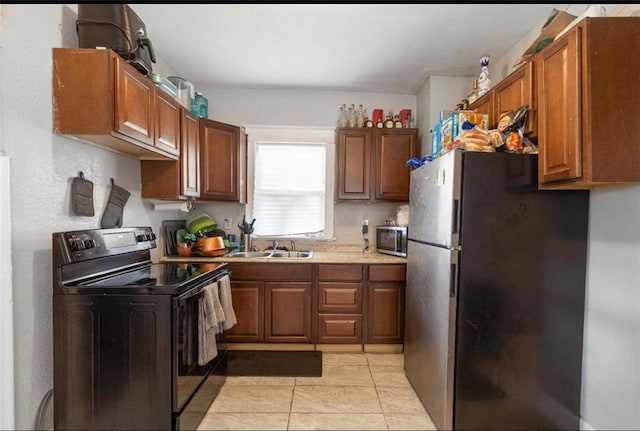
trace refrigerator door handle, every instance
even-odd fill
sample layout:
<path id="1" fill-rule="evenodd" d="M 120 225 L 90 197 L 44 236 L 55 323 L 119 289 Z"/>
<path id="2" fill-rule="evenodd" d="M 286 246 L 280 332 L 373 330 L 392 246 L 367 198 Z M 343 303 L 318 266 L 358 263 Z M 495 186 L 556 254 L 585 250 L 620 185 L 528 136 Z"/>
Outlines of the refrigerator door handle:
<path id="1" fill-rule="evenodd" d="M 457 285 L 457 264 L 455 263 L 451 263 L 450 268 L 450 295 L 451 299 L 456 297 Z"/>
<path id="2" fill-rule="evenodd" d="M 458 232 L 458 212 L 459 202 L 458 198 L 453 200 L 452 211 L 452 234 L 457 234 Z"/>

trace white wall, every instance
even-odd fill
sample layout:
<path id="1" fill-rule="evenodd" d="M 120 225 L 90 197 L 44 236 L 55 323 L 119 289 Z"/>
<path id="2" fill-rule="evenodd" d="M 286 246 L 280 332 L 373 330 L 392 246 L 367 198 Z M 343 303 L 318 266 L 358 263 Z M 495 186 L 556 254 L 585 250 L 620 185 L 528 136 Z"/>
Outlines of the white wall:
<path id="1" fill-rule="evenodd" d="M 15 379 L 15 425 L 17 429 L 32 429 L 39 402 L 52 386 L 52 285 L 51 244 L 52 232 L 57 231 L 98 227 L 110 188 L 110 177 L 132 194 L 124 210 L 124 224 L 148 225 L 150 220 L 140 198 L 140 161 L 52 134 L 52 76 L 51 47 L 62 46 L 62 40 L 73 40 L 75 13 L 62 5 L 44 5 L 32 6 L 5 4 L 2 10 L 2 54 L 1 94 L 2 142 L 10 163 L 11 247 L 13 271 L 13 292 Z M 76 217 L 70 210 L 70 182 L 82 170 L 87 178 L 94 182 L 95 217 Z"/>
<path id="2" fill-rule="evenodd" d="M 640 430 L 640 185 L 619 188 L 597 190 L 590 193 L 589 233 L 584 340 L 582 379 L 581 429 Z M 517 43 L 501 58 L 494 61 L 490 73 L 494 85 L 514 70 L 511 65 L 537 37 L 542 23 Z M 625 9 L 630 14 L 629 8 L 622 9 L 619 5 L 606 5 L 608 16 L 614 16 Z M 583 12 L 586 5 L 569 5 L 567 12 L 577 16 Z M 635 143 L 640 144 L 640 135 Z"/>
<path id="3" fill-rule="evenodd" d="M 11 253 L 11 236 L 9 159 L 3 155 L 0 149 L 0 429 L 15 429 L 14 407 L 14 379 L 13 372 L 14 368 L 13 345 L 13 303 Z M 0 141 L 2 136 L 0 126 Z"/>
<path id="4" fill-rule="evenodd" d="M 435 125 L 439 122 L 440 111 L 445 110 L 452 110 L 456 109 L 456 105 L 462 101 L 473 89 L 473 80 L 477 78 L 472 76 L 463 76 L 459 77 L 441 76 L 434 75 L 428 78 L 419 91 L 417 95 L 418 125 L 420 129 L 421 143 L 421 155 L 426 155 L 431 153 L 431 131 Z"/>

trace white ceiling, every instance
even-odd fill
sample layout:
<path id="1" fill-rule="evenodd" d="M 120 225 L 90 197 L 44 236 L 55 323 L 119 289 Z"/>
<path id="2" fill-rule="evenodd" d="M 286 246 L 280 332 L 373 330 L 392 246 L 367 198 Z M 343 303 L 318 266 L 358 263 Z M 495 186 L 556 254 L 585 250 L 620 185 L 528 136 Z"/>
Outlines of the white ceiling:
<path id="1" fill-rule="evenodd" d="M 429 75 L 475 75 L 479 73 L 479 59 L 485 52 L 497 60 L 534 28 L 542 24 L 554 7 L 565 11 L 568 4 L 535 4 L 513 5 L 481 4 L 382 4 L 299 4 L 295 5 L 213 4 L 129 4 L 144 23 L 155 52 L 181 76 L 201 86 L 215 86 L 272 89 L 302 89 L 409 94 L 416 94 Z"/>

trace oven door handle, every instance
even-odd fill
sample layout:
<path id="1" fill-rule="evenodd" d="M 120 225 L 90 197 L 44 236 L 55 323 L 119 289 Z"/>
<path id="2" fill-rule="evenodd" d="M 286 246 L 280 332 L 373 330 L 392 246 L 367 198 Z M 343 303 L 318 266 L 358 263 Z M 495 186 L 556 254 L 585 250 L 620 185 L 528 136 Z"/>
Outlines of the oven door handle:
<path id="1" fill-rule="evenodd" d="M 193 292 L 193 291 L 188 292 L 178 297 L 178 305 L 181 307 L 185 306 L 187 302 L 191 301 L 198 300 L 204 295 L 204 289 L 200 289 L 200 290 L 194 293 Z M 193 289 L 196 290 L 198 289 Z"/>
<path id="2" fill-rule="evenodd" d="M 205 287 L 210 284 L 216 282 L 226 275 L 230 275 L 232 273 L 229 271 L 224 271 L 216 276 L 204 282 L 179 296 L 178 297 L 178 305 L 182 307 L 189 301 L 200 299 L 203 296 Z"/>

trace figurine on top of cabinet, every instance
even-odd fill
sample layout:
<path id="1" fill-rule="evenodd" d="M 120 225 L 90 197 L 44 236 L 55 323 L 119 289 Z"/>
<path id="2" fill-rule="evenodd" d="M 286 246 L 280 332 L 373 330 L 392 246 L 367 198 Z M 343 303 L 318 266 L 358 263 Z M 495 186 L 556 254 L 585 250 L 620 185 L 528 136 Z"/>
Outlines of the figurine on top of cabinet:
<path id="1" fill-rule="evenodd" d="M 481 72 L 478 79 L 478 97 L 480 97 L 487 93 L 490 89 L 491 83 L 488 68 L 490 57 L 487 53 L 481 57 L 480 61 L 481 67 Z"/>

